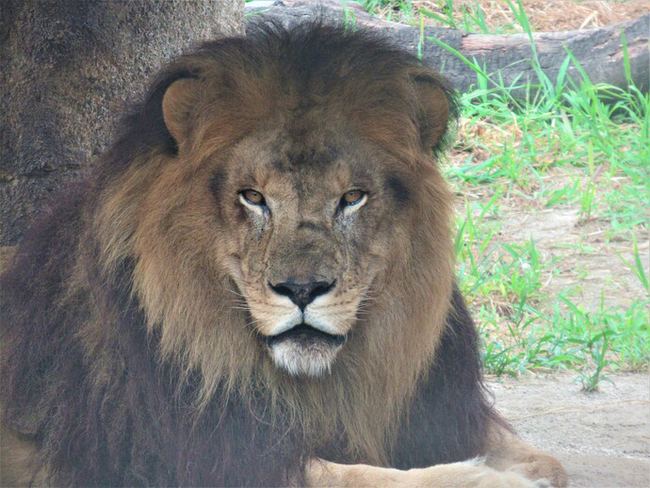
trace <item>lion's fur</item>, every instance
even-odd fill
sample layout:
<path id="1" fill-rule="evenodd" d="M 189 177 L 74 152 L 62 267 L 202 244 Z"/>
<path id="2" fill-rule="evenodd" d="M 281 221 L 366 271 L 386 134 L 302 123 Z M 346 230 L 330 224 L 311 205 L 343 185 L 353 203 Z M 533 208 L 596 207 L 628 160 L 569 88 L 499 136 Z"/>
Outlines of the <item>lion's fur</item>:
<path id="1" fill-rule="evenodd" d="M 337 28 L 309 25 L 287 31 L 278 27 L 258 28 L 244 38 L 230 38 L 210 43 L 172 63 L 154 83 L 145 102 L 124 122 L 122 134 L 88 179 L 74 186 L 31 231 L 1 282 L 3 422 L 35 442 L 39 458 L 56 484 L 271 485 L 298 478 L 308 456 L 405 468 L 466 459 L 483 451 L 488 422 L 495 417 L 483 397 L 475 331 L 458 292 L 453 290 L 453 266 L 450 227 L 452 197 L 433 158 L 454 108 L 448 85 L 426 66 L 364 31 L 352 33 Z M 319 378 L 295 378 L 275 368 L 252 331 L 246 312 L 239 308 L 231 276 L 224 267 L 216 266 L 206 250 L 224 254 L 222 240 L 210 228 L 206 159 L 227 160 L 232 145 L 276 115 L 305 109 L 303 132 L 329 118 L 344 118 L 360 141 L 369 141 L 400 162 L 399 172 L 408 175 L 409 221 L 394 229 L 390 266 L 383 271 L 350 340 L 329 374 Z M 181 78 L 202 78 L 204 88 L 189 103 L 198 110 L 186 115 L 193 130 L 183 140 L 172 139 L 163 119 L 162 100 L 169 85 Z M 409 80 L 416 80 L 438 97 L 423 97 Z M 175 156 L 186 148 L 193 156 L 176 165 Z"/>

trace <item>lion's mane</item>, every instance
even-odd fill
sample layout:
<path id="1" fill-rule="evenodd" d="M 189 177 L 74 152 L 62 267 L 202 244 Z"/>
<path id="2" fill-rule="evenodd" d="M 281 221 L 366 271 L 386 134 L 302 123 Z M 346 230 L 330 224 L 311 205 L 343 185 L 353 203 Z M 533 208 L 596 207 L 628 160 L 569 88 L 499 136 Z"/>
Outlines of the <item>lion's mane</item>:
<path id="1" fill-rule="evenodd" d="M 222 103 L 221 145 L 249 130 L 263 113 L 272 87 L 283 87 L 286 77 L 313 77 L 314 83 L 331 83 L 332 102 L 353 108 L 372 138 L 416 164 L 422 164 L 414 124 L 424 124 L 401 82 L 404 70 L 417 69 L 453 101 L 446 84 L 411 56 L 396 50 L 372 34 L 307 24 L 287 31 L 277 26 L 252 28 L 247 37 L 223 39 L 206 45 L 172 63 L 156 80 L 145 99 L 124 122 L 118 139 L 87 179 L 63 191 L 56 203 L 28 233 L 0 284 L 2 421 L 38 446 L 38 460 L 56 485 L 282 485 L 299 480 L 305 459 L 316 455 L 332 461 L 361 462 L 407 468 L 466 459 L 482 452 L 491 410 L 484 399 L 475 329 L 453 281 L 449 201 L 418 201 L 420 208 L 438 208 L 435 222 L 422 221 L 420 262 L 391 277 L 395 300 L 390 303 L 369 303 L 377 322 L 367 334 L 368 347 L 321 379 L 290 378 L 283 372 L 258 367 L 258 348 L 240 315 L 225 309 L 226 298 L 205 297 L 204 279 L 209 278 L 213 288 L 227 282 L 228 276 L 199 277 L 188 270 L 187 260 L 201 261 L 207 256 L 173 255 L 174 228 L 164 240 L 146 235 L 139 210 L 156 168 L 178 149 L 165 127 L 161 106 L 165 90 L 178 78 L 193 77 L 203 69 L 219 69 L 222 85 L 237 92 Z M 165 248 L 168 261 L 143 270 L 141 255 Z M 335 83 L 326 75 L 349 64 L 350 76 Z M 439 194 L 448 196 L 440 176 L 436 176 Z M 218 335 L 214 323 L 200 319 L 219 315 Z M 186 189 L 179 181 L 179 199 Z"/>

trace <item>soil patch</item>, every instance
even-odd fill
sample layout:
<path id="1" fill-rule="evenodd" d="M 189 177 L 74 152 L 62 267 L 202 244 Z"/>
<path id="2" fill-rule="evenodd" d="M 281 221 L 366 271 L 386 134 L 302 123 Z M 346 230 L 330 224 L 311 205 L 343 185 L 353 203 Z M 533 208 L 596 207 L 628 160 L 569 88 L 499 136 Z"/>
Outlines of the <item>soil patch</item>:
<path id="1" fill-rule="evenodd" d="M 579 384 L 574 381 L 575 375 L 567 374 L 547 376 L 525 376 L 521 378 L 488 378 L 488 386 L 496 396 L 496 407 L 515 428 L 521 437 L 536 447 L 555 456 L 562 462 L 569 473 L 572 487 L 650 487 L 650 377 L 646 374 L 618 374 L 610 376 L 612 383 L 602 382 L 598 392 L 588 393 L 582 392 Z"/>
<path id="2" fill-rule="evenodd" d="M 563 292 L 588 310 L 597 310 L 603 299 L 607 303 L 614 303 L 621 308 L 627 308 L 636 300 L 642 299 L 647 295 L 640 282 L 631 269 L 624 264 L 623 259 L 634 264 L 634 253 L 632 243 L 625 240 L 605 239 L 609 222 L 598 219 L 586 220 L 581 219 L 578 209 L 571 206 L 558 206 L 549 208 L 523 209 L 524 205 L 530 205 L 529 201 L 519 202 L 517 198 L 512 198 L 503 205 L 501 210 L 505 216 L 501 230 L 503 242 L 524 242 L 533 238 L 546 263 L 553 263 L 543 278 L 543 292 L 551 299 Z M 644 229 L 636 229 L 640 256 L 647 256 L 650 246 L 644 235 Z"/>

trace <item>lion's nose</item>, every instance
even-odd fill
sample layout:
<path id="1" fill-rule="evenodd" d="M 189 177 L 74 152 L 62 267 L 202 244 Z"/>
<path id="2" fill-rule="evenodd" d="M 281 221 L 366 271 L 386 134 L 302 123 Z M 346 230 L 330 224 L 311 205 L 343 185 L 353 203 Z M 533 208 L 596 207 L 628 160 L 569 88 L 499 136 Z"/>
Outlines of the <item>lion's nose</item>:
<path id="1" fill-rule="evenodd" d="M 292 278 L 290 278 L 285 281 L 280 283 L 274 284 L 269 283 L 272 290 L 281 295 L 286 296 L 302 310 L 318 296 L 328 293 L 335 286 L 335 281 L 330 282 L 311 279 L 307 282 L 300 282 Z"/>

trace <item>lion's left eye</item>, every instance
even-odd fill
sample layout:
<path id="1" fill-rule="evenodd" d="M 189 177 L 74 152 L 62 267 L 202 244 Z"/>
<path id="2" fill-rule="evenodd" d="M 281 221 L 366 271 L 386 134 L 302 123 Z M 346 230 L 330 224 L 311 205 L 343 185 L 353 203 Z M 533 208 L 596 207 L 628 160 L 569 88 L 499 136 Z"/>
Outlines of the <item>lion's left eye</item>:
<path id="1" fill-rule="evenodd" d="M 366 195 L 366 193 L 360 190 L 350 190 L 343 195 L 341 199 L 341 206 L 351 206 L 359 204 L 363 200 Z"/>

